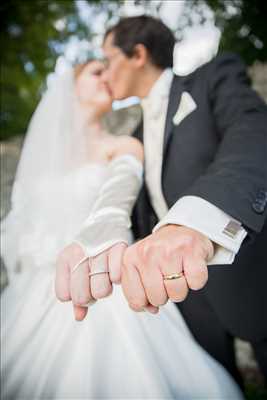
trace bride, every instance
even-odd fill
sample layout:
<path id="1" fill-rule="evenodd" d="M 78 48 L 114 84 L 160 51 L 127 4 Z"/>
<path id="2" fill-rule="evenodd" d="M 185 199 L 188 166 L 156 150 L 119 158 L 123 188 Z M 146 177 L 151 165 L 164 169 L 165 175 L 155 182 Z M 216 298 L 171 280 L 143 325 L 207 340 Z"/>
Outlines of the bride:
<path id="1" fill-rule="evenodd" d="M 115 286 L 111 296 L 99 300 L 92 306 L 83 322 L 74 321 L 71 302 L 60 303 L 56 298 L 54 289 L 55 259 L 60 250 L 77 238 L 81 228 L 93 209 L 101 208 L 101 191 L 110 178 L 110 171 L 119 165 L 121 170 L 129 172 L 128 187 L 130 193 L 135 186 L 135 198 L 141 185 L 143 153 L 141 144 L 131 137 L 116 137 L 106 132 L 101 124 L 102 116 L 111 109 L 111 97 L 107 89 L 99 80 L 103 67 L 99 61 L 93 60 L 70 71 L 56 80 L 43 97 L 31 121 L 22 154 L 12 194 L 12 209 L 2 224 L 3 256 L 9 275 L 9 283 L 2 295 L 1 331 L 2 365 L 2 387 L 3 399 L 101 399 L 243 399 L 242 395 L 228 373 L 195 342 L 176 307 L 171 303 L 163 306 L 158 314 L 136 313 L 130 310 L 119 286 Z M 97 238 L 105 239 L 105 226 L 98 231 Z M 77 308 L 73 310 L 78 320 L 81 308 Z M 118 192 L 122 189 L 118 180 Z"/>

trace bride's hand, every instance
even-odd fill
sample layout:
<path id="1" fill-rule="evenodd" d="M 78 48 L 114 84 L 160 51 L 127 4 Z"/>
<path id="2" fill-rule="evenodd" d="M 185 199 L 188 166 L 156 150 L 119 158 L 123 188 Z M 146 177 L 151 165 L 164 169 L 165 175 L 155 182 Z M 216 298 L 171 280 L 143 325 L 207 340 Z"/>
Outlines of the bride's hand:
<path id="1" fill-rule="evenodd" d="M 75 319 L 80 321 L 84 319 L 88 311 L 88 305 L 92 304 L 97 300 L 109 296 L 112 292 L 112 284 L 121 282 L 121 265 L 124 252 L 127 246 L 123 243 L 118 243 L 97 256 L 87 259 L 79 265 L 77 269 L 73 272 L 73 268 L 85 257 L 84 251 L 78 243 L 73 243 L 64 249 L 59 255 L 56 264 L 56 272 L 55 289 L 57 298 L 62 302 L 73 301 Z M 89 276 L 89 273 L 93 273 L 98 270 L 103 270 L 108 272 Z"/>

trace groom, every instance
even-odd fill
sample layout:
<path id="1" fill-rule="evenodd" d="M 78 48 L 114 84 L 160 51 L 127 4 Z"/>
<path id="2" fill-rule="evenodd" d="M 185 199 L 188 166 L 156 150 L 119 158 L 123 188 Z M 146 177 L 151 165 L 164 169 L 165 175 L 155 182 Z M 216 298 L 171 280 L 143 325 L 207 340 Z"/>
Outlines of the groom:
<path id="1" fill-rule="evenodd" d="M 185 77 L 174 76 L 171 69 L 173 60 L 174 37 L 168 28 L 158 20 L 147 16 L 124 18 L 106 33 L 103 46 L 107 62 L 107 68 L 103 78 L 108 85 L 115 100 L 135 95 L 140 97 L 144 119 L 134 135 L 144 142 L 145 154 L 145 185 L 137 202 L 133 218 L 136 237 L 144 239 L 131 246 L 126 250 L 122 283 L 126 297 L 137 311 L 142 309 L 147 300 L 155 306 L 164 303 L 166 295 L 176 301 L 191 331 L 200 344 L 236 376 L 233 347 L 233 335 L 251 342 L 262 370 L 267 377 L 267 226 L 265 222 L 267 213 L 267 107 L 250 87 L 244 66 L 236 56 L 230 54 L 219 56 L 193 73 Z M 159 276 L 159 269 L 168 274 L 178 273 L 184 270 L 184 278 L 165 281 L 165 288 Z M 212 264 L 221 265 L 209 267 L 209 279 L 207 284 L 206 259 Z M 132 279 L 137 273 L 141 279 Z"/>
<path id="2" fill-rule="evenodd" d="M 239 377 L 234 358 L 233 337 L 237 336 L 251 343 L 263 372 L 267 377 L 267 253 L 265 248 L 267 241 L 267 226 L 265 222 L 267 213 L 267 107 L 250 87 L 244 66 L 238 57 L 228 53 L 217 57 L 188 76 L 180 77 L 173 75 L 172 68 L 175 39 L 171 31 L 160 21 L 148 16 L 124 18 L 106 33 L 103 45 L 107 65 L 102 79 L 109 87 L 114 99 L 119 100 L 131 96 L 138 96 L 141 100 L 144 118 L 134 135 L 144 143 L 145 155 L 145 184 L 137 201 L 133 216 L 133 227 L 137 240 L 142 238 L 125 251 L 122 278 L 123 291 L 132 309 L 140 312 L 149 303 L 155 310 L 169 299 L 176 302 L 196 340 L 239 381 Z"/>

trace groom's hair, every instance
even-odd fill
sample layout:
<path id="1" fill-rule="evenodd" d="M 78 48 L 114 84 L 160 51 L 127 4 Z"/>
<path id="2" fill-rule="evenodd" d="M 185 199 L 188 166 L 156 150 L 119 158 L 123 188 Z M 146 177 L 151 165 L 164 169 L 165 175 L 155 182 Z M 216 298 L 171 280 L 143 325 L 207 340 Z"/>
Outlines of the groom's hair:
<path id="1" fill-rule="evenodd" d="M 121 49 L 126 56 L 131 57 L 134 55 L 135 47 L 138 44 L 143 44 L 146 48 L 150 56 L 151 62 L 158 67 L 163 69 L 173 66 L 173 53 L 175 42 L 175 38 L 173 33 L 161 20 L 145 15 L 140 16 L 122 18 L 116 25 L 107 30 L 104 37 L 104 41 L 111 32 L 113 35 L 113 44 Z"/>

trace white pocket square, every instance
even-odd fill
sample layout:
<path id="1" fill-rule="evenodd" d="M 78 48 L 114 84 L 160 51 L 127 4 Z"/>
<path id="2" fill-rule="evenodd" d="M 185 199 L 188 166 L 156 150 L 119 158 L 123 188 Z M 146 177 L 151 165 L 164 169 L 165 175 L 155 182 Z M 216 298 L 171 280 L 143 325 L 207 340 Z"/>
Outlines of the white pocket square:
<path id="1" fill-rule="evenodd" d="M 197 108 L 197 105 L 192 97 L 189 93 L 185 91 L 185 92 L 182 93 L 179 105 L 175 115 L 174 115 L 173 119 L 173 123 L 176 125 L 180 124 L 182 120 Z"/>

